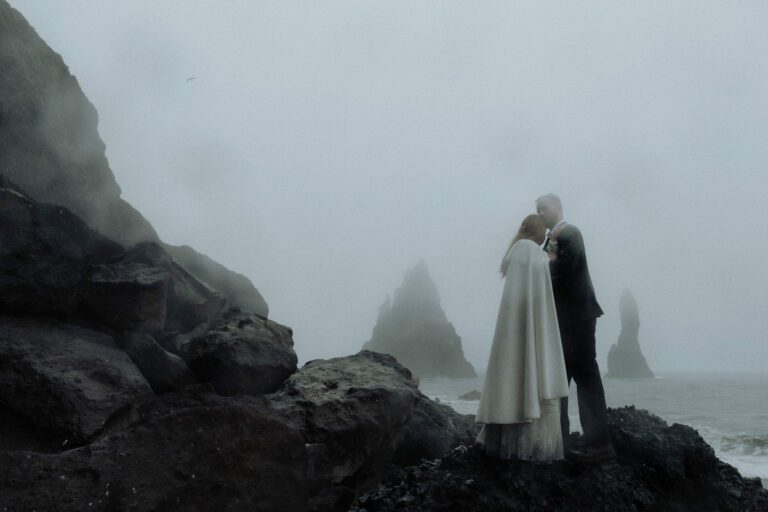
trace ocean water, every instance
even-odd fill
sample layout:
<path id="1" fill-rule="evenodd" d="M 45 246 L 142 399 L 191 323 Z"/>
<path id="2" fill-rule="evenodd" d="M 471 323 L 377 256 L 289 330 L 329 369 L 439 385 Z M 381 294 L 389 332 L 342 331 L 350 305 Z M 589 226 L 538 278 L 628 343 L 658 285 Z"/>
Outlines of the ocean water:
<path id="1" fill-rule="evenodd" d="M 632 405 L 656 414 L 669 423 L 681 423 L 693 427 L 712 447 L 720 459 L 736 467 L 743 476 L 762 478 L 764 488 L 768 488 L 768 375 L 726 374 L 662 374 L 655 379 L 603 379 L 608 407 Z M 471 390 L 482 391 L 484 377 L 467 379 L 426 378 L 421 380 L 420 389 L 427 395 L 451 406 L 460 413 L 476 414 L 478 401 L 459 400 L 458 397 Z M 575 389 L 572 383 L 569 413 L 573 430 L 580 430 Z"/>

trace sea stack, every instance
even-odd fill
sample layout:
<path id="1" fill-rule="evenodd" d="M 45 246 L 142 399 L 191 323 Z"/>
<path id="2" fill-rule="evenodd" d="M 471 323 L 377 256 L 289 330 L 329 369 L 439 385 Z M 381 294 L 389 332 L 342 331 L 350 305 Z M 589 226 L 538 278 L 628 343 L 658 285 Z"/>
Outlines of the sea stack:
<path id="1" fill-rule="evenodd" d="M 622 329 L 617 343 L 611 347 L 608 356 L 608 367 L 607 378 L 650 378 L 655 377 L 641 351 L 639 343 L 639 318 L 638 307 L 634 297 L 629 289 L 625 289 L 621 297 L 619 306 L 621 315 Z"/>
<path id="2" fill-rule="evenodd" d="M 420 261 L 414 268 L 407 272 L 401 286 L 395 291 L 394 300 L 387 298 L 380 308 L 378 320 L 371 339 L 364 344 L 364 349 L 390 354 L 419 377 L 442 377 L 463 378 L 476 376 L 475 370 L 469 362 L 465 359 L 460 338 L 442 310 L 437 289 L 429 274 L 426 262 Z"/>

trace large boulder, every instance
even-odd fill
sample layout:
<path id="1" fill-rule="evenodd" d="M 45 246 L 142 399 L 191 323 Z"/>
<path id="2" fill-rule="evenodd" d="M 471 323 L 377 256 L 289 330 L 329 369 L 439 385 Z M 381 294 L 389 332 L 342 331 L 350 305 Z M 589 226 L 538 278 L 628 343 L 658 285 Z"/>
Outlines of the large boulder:
<path id="1" fill-rule="evenodd" d="M 0 452 L 0 510 L 111 511 L 126 510 L 139 511 L 283 511 L 290 512 L 307 510 L 308 493 L 315 488 L 307 479 L 307 451 L 301 432 L 264 406 L 232 402 L 196 402 L 164 408 L 127 429 L 114 432 L 84 447 L 54 455 L 31 452 Z"/>
<path id="2" fill-rule="evenodd" d="M 429 461 L 394 472 L 376 491 L 362 497 L 352 511 L 380 512 L 400 510 L 453 510 L 493 512 L 498 511 L 552 511 L 573 512 L 587 510 L 599 512 L 628 511 L 651 511 L 754 512 L 768 510 L 768 493 L 757 479 L 743 479 L 736 469 L 716 459 L 712 450 L 692 428 L 676 424 L 671 426 L 649 413 L 631 408 L 608 410 L 612 441 L 618 454 L 617 459 L 598 464 L 577 464 L 564 461 L 551 464 L 499 460 L 487 457 L 480 446 L 458 446 L 440 461 Z"/>
<path id="3" fill-rule="evenodd" d="M 385 475 L 404 434 L 404 428 L 410 420 L 419 397 L 419 392 L 410 372 L 390 356 L 368 351 L 362 351 L 355 355 L 325 360 L 310 361 L 299 371 L 290 377 L 280 391 L 269 396 L 272 405 L 302 431 L 310 451 L 310 463 L 314 475 L 326 475 L 330 482 L 327 498 L 330 502 L 341 503 L 354 497 L 356 493 L 372 488 Z M 320 496 L 315 503 L 323 502 Z"/>
<path id="4" fill-rule="evenodd" d="M 424 459 L 440 459 L 456 446 L 472 444 L 479 431 L 479 426 L 475 421 L 475 415 L 462 415 L 447 405 L 439 403 L 420 393 L 413 415 L 405 427 L 403 439 L 395 453 L 394 462 L 399 465 L 413 465 Z"/>
<path id="5" fill-rule="evenodd" d="M 72 317 L 79 306 L 82 290 L 81 286 L 88 274 L 90 263 L 104 261 L 123 252 L 123 247 L 92 230 L 79 218 L 63 207 L 39 203 L 30 198 L 7 178 L 0 176 L 0 310 L 9 313 L 48 315 L 63 318 Z"/>
<path id="6" fill-rule="evenodd" d="M 127 332 L 117 336 L 116 341 L 139 369 L 156 394 L 160 394 L 181 389 L 188 385 L 196 382 L 195 376 L 187 365 L 180 357 L 165 350 L 148 334 L 136 332 Z"/>
<path id="7" fill-rule="evenodd" d="M 107 162 L 104 144 L 97 133 L 98 117 L 96 110 L 83 93 L 60 56 L 50 49 L 18 11 L 11 8 L 5 0 L 0 0 L 0 79 L 0 169 L 38 201 L 62 205 L 100 232 L 126 245 L 131 245 L 144 240 L 157 240 L 157 234 L 142 215 L 120 197 L 121 191 Z"/>
<path id="8" fill-rule="evenodd" d="M 639 342 L 639 329 L 640 325 L 638 307 L 633 295 L 629 289 L 625 289 L 622 294 L 619 305 L 620 309 L 622 327 L 617 344 L 611 346 L 608 356 L 608 368 L 606 378 L 652 378 L 654 375 L 642 353 Z"/>
<path id="9" fill-rule="evenodd" d="M 0 405 L 13 412 L 15 417 L 22 417 L 42 438 L 53 439 L 65 447 L 82 444 L 93 438 L 105 425 L 110 418 L 127 406 L 152 397 L 152 390 L 138 369 L 127 355 L 116 346 L 112 338 L 101 333 L 53 321 L 0 318 Z"/>
<path id="10" fill-rule="evenodd" d="M 157 336 L 173 332 L 188 332 L 201 323 L 211 322 L 225 306 L 223 297 L 196 279 L 172 259 L 170 255 L 158 244 L 145 241 L 103 264 L 93 266 L 88 277 L 83 295 L 83 307 L 90 317 L 115 329 L 147 332 Z"/>
<path id="11" fill-rule="evenodd" d="M 296 371 L 297 357 L 294 350 L 291 329 L 260 316 L 234 309 L 228 309 L 208 328 L 199 335 L 179 344 L 170 343 L 168 347 L 177 347 L 178 352 L 201 381 L 212 383 L 218 393 L 225 395 L 248 394 L 253 395 L 275 392 L 290 375 Z"/>
<path id="12" fill-rule="evenodd" d="M 460 378 L 477 376 L 474 369 L 464 356 L 461 339 L 441 308 L 437 289 L 429 274 L 426 264 L 422 261 L 407 273 L 400 288 L 396 290 L 393 302 L 387 298 L 380 308 L 377 323 L 373 331 L 372 338 L 363 345 L 364 349 L 390 354 L 419 377 L 447 377 Z"/>

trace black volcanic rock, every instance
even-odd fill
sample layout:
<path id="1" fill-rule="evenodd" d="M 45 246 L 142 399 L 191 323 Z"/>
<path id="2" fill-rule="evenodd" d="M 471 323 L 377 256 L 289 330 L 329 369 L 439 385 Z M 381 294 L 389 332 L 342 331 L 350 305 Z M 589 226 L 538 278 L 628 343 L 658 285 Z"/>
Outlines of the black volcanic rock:
<path id="1" fill-rule="evenodd" d="M 301 433 L 262 404 L 244 402 L 190 399 L 168 407 L 157 407 L 126 429 L 115 431 L 87 446 L 54 455 L 31 452 L 0 452 L 0 510 L 93 511 L 301 511 L 305 510 L 309 492 L 317 488 L 307 481 L 307 452 Z"/>
<path id="2" fill-rule="evenodd" d="M 223 294 L 228 300 L 232 306 L 242 310 L 251 312 L 264 317 L 268 317 L 269 309 L 265 300 L 247 277 L 229 270 L 219 263 L 187 246 L 172 246 L 164 243 L 164 248 L 170 253 L 174 260 L 180 264 L 200 281 Z"/>
<path id="3" fill-rule="evenodd" d="M 654 377 L 641 351 L 639 341 L 639 316 L 637 303 L 629 290 L 625 288 L 620 300 L 620 308 L 622 328 L 617 344 L 611 347 L 608 356 L 608 370 L 606 374 L 606 378 L 650 378 Z"/>
<path id="4" fill-rule="evenodd" d="M 121 190 L 114 177 L 105 155 L 105 146 L 97 132 L 98 116 L 60 56 L 47 46 L 19 12 L 9 6 L 6 0 L 0 0 L 0 173 L 9 177 L 37 201 L 63 206 L 100 233 L 127 246 L 146 241 L 161 242 L 150 224 L 140 213 L 121 197 Z M 168 250 L 187 270 L 201 281 L 221 292 L 235 306 L 267 317 L 268 306 L 258 291 L 246 277 L 229 270 L 205 256 L 185 247 L 175 248 L 168 246 Z"/>
<path id="5" fill-rule="evenodd" d="M 125 330 L 146 332 L 159 336 L 170 331 L 187 331 L 204 322 L 211 322 L 224 306 L 224 298 L 198 281 L 172 259 L 158 244 L 150 242 L 141 243 L 126 251 L 118 244 L 90 228 L 79 218 L 63 207 L 41 203 L 33 200 L 6 178 L 0 176 L 0 306 L 5 313 L 48 316 L 65 320 L 78 320 L 120 331 Z"/>
<path id="6" fill-rule="evenodd" d="M 757 479 L 743 479 L 736 469 L 718 460 L 711 449 L 692 428 L 677 424 L 670 426 L 651 414 L 630 407 L 608 411 L 612 440 L 618 455 L 617 459 L 599 464 L 583 465 L 563 461 L 548 465 L 517 461 L 503 461 L 485 456 L 479 446 L 459 446 L 440 461 L 429 461 L 394 472 L 378 489 L 360 498 L 352 510 L 356 512 L 423 511 L 514 511 L 609 512 L 619 511 L 722 512 L 755 512 L 768 510 L 768 493 Z"/>
<path id="7" fill-rule="evenodd" d="M 211 322 L 223 308 L 225 303 L 223 297 L 196 279 L 182 267 L 158 244 L 151 242 L 143 242 L 104 263 L 92 266 L 83 295 L 83 307 L 90 316 L 116 329 L 147 332 L 157 336 L 170 332 L 187 332 L 202 323 Z"/>
<path id="8" fill-rule="evenodd" d="M 476 377 L 475 369 L 464 357 L 460 338 L 452 325 L 447 319 L 441 307 L 437 289 L 429 274 L 426 264 L 422 260 L 418 265 L 407 273 L 401 286 L 395 291 L 394 302 L 387 299 L 380 309 L 377 324 L 374 328 L 372 338 L 364 344 L 363 349 L 391 354 L 419 377 Z"/>
<path id="9" fill-rule="evenodd" d="M 212 383 L 218 393 L 225 395 L 270 393 L 276 391 L 288 377 L 296 371 L 297 357 L 293 347 L 292 333 L 291 329 L 260 316 L 235 309 L 228 309 L 200 336 L 193 337 L 178 347 L 179 353 L 201 381 Z"/>
<path id="10" fill-rule="evenodd" d="M 58 322 L 0 317 L 0 405 L 27 420 L 42 438 L 56 439 L 64 446 L 76 446 L 90 440 L 105 424 L 110 417 L 128 405 L 153 396 L 150 386 L 129 357 L 116 346 L 112 338 L 102 333 Z"/>
<path id="11" fill-rule="evenodd" d="M 290 377 L 280 391 L 269 396 L 272 404 L 303 432 L 311 451 L 311 463 L 316 473 L 329 475 L 335 490 L 333 494 L 352 495 L 357 491 L 370 489 L 384 476 L 404 433 L 404 427 L 411 419 L 420 393 L 410 373 L 390 356 L 368 351 L 362 351 L 353 356 L 311 361 Z"/>
<path id="12" fill-rule="evenodd" d="M 180 357 L 165 350 L 148 334 L 137 332 L 129 332 L 118 336 L 116 342 L 126 353 L 141 372 L 155 393 L 159 394 L 181 389 L 198 381 L 188 366 Z"/>

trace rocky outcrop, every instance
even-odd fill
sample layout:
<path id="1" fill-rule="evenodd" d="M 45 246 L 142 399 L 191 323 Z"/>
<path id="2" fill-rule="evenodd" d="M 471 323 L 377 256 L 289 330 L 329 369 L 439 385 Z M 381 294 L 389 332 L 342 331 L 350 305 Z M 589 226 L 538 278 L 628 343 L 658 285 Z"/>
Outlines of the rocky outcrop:
<path id="1" fill-rule="evenodd" d="M 113 339 L 105 334 L 57 322 L 14 318 L 0 318 L 0 404 L 11 414 L 20 416 L 43 438 L 64 447 L 80 445 L 90 440 L 103 428 L 110 417 L 128 405 L 151 397 L 152 391 L 141 373 L 128 356 L 116 346 Z"/>
<path id="2" fill-rule="evenodd" d="M 419 377 L 476 377 L 475 370 L 464 356 L 460 338 L 442 310 L 437 289 L 429 274 L 426 264 L 422 260 L 418 265 L 407 273 L 401 286 L 395 291 L 394 301 L 390 302 L 389 296 L 380 309 L 378 320 L 371 339 L 364 344 L 364 349 L 391 354 Z"/>
<path id="3" fill-rule="evenodd" d="M 127 250 L 92 229 L 65 208 L 37 202 L 6 178 L 0 176 L 0 307 L 7 314 L 53 318 L 86 326 L 126 340 L 126 351 L 146 375 L 156 392 L 166 391 L 190 382 L 188 364 L 200 382 L 212 382 L 221 394 L 257 394 L 275 391 L 296 368 L 297 361 L 290 329 L 257 315 L 226 308 L 224 299 L 181 267 L 158 243 L 143 242 Z M 180 356 L 186 363 L 172 355 Z"/>
<path id="4" fill-rule="evenodd" d="M 105 156 L 105 145 L 97 134 L 98 115 L 59 55 L 52 51 L 18 12 L 10 7 L 5 0 L 0 0 L 0 86 L 0 172 L 11 178 L 37 200 L 64 206 L 100 232 L 128 246 L 144 240 L 158 240 L 157 234 L 143 216 L 120 197 L 121 193 Z"/>
<path id="5" fill-rule="evenodd" d="M 208 386 L 192 386 L 152 400 L 140 401 L 111 421 L 88 446 L 44 454 L 39 450 L 0 449 L 0 506 L 13 510 L 206 510 L 345 511 L 362 491 L 371 490 L 392 468 L 391 462 L 419 405 L 431 401 L 419 393 L 410 373 L 390 356 L 364 351 L 353 356 L 309 362 L 272 395 L 223 397 Z"/>
<path id="6" fill-rule="evenodd" d="M 159 245 L 147 241 L 125 251 L 122 246 L 91 229 L 80 219 L 65 208 L 37 202 L 6 178 L 0 176 L 0 307 L 7 313 L 47 316 L 64 320 L 73 319 L 120 331 L 125 330 L 146 332 L 159 337 L 170 331 L 186 331 L 203 322 L 209 322 L 224 308 L 223 298 L 195 279 L 176 263 Z"/>
<path id="7" fill-rule="evenodd" d="M 201 380 L 212 383 L 218 393 L 225 395 L 270 393 L 277 390 L 288 377 L 296 371 L 297 357 L 293 349 L 292 333 L 291 329 L 254 314 L 244 313 L 236 309 L 229 309 L 203 334 L 193 337 L 179 346 L 178 352 Z"/>
<path id="8" fill-rule="evenodd" d="M 140 213 L 121 197 L 121 190 L 114 177 L 105 155 L 105 146 L 97 132 L 98 116 L 60 56 L 50 49 L 18 11 L 11 8 L 5 0 L 0 0 L 0 129 L 0 172 L 14 181 L 35 200 L 62 206 L 84 220 L 88 226 L 125 246 L 131 246 L 140 242 L 161 242 L 150 224 Z M 232 271 L 187 247 L 176 248 L 168 246 L 169 251 L 196 278 L 222 293 L 233 306 L 267 316 L 269 307 L 247 277 Z"/>
<path id="9" fill-rule="evenodd" d="M 420 394 L 410 372 L 388 355 L 366 352 L 345 358 L 310 362 L 297 372 L 291 329 L 255 314 L 225 307 L 221 298 L 179 266 L 158 243 L 146 242 L 127 250 L 93 230 L 65 208 L 36 202 L 8 180 L 0 177 L 0 290 L 4 315 L 0 319 L 0 508 L 52 510 L 185 510 L 345 510 L 359 493 L 372 488 L 388 471 L 414 414 L 427 398 Z M 419 428 L 420 439 L 428 439 L 429 431 Z"/>
<path id="10" fill-rule="evenodd" d="M 754 512 L 768 510 L 768 493 L 757 479 L 743 479 L 736 469 L 718 460 L 711 449 L 692 428 L 677 424 L 668 426 L 662 419 L 630 407 L 609 411 L 611 437 L 618 456 L 616 460 L 594 465 L 559 462 L 549 465 L 517 461 L 502 461 L 486 457 L 478 446 L 460 446 L 439 461 L 429 461 L 394 472 L 376 491 L 362 497 L 351 510 L 358 512 L 453 510 L 493 512 L 498 511 L 626 511 L 650 511 Z"/>
<path id="11" fill-rule="evenodd" d="M 172 255 L 173 259 L 181 265 L 199 280 L 224 295 L 232 306 L 242 310 L 251 312 L 264 317 L 268 317 L 269 309 L 263 297 L 246 276 L 232 271 L 208 257 L 187 246 L 175 246 L 164 244 L 164 248 Z"/>
<path id="12" fill-rule="evenodd" d="M 456 446 L 472 444 L 479 431 L 479 426 L 475 421 L 475 415 L 463 415 L 446 405 L 438 403 L 421 394 L 412 417 L 405 427 L 404 437 L 395 454 L 394 463 L 403 466 L 415 464 L 424 459 L 440 459 Z"/>
<path id="13" fill-rule="evenodd" d="M 622 329 L 617 343 L 610 348 L 608 356 L 608 370 L 606 374 L 606 378 L 650 378 L 655 377 L 641 351 L 639 341 L 639 318 L 638 307 L 633 295 L 629 290 L 625 288 L 620 300 L 620 308 Z"/>

